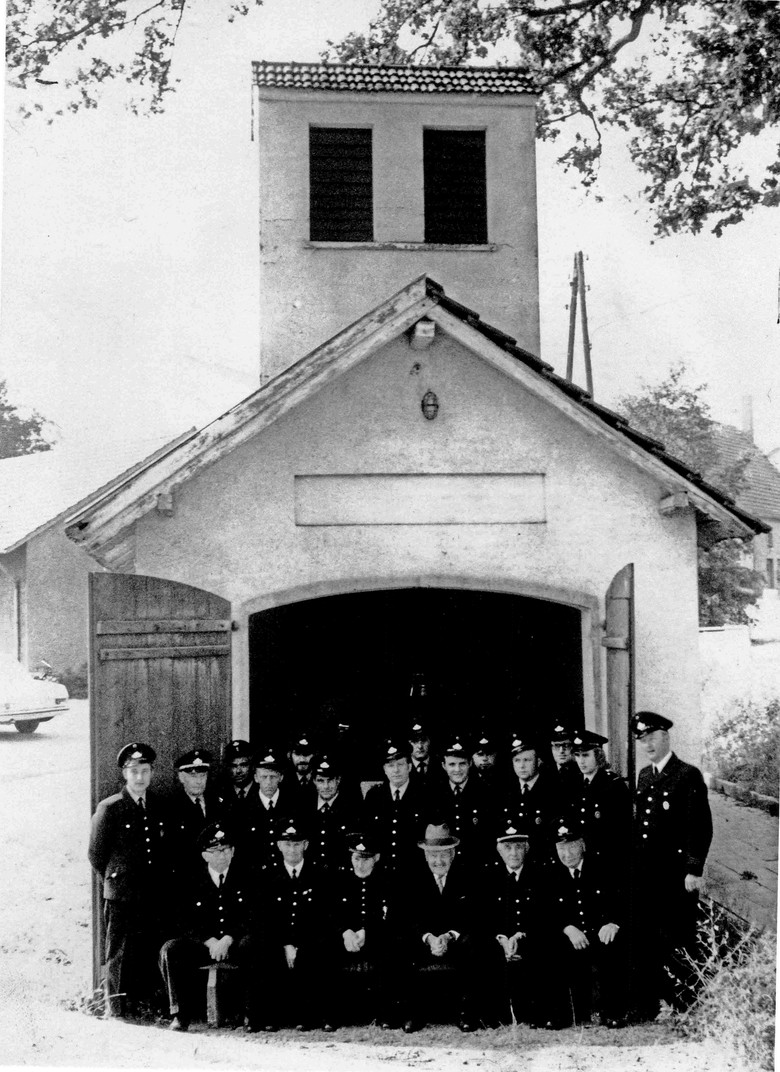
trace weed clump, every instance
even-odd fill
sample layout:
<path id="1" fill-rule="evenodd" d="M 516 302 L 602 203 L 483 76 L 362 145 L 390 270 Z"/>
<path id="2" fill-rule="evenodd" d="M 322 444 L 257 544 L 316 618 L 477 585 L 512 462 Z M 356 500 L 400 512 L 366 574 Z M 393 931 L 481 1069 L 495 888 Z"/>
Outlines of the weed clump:
<path id="1" fill-rule="evenodd" d="M 759 793 L 777 797 L 780 780 L 780 699 L 775 699 L 763 706 L 752 702 L 738 702 L 732 713 L 720 721 L 707 744 L 707 752 L 711 768 L 719 777 L 742 785 Z"/>

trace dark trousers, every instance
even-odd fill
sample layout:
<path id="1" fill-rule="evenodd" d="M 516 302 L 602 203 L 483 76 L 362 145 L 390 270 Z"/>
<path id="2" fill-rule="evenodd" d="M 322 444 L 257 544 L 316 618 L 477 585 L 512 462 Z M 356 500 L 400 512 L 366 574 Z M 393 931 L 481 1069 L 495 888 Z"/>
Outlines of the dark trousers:
<path id="1" fill-rule="evenodd" d="M 557 992 L 553 1005 L 553 1020 L 563 1023 L 586 1024 L 595 1013 L 605 1020 L 621 1020 L 627 1012 L 627 943 L 624 934 L 620 931 L 610 944 L 604 944 L 598 939 L 598 930 L 586 931 L 589 944 L 586 949 L 576 950 L 565 935 L 560 941 L 555 956 L 558 984 L 551 983 L 553 993 Z"/>
<path id="2" fill-rule="evenodd" d="M 159 952 L 159 968 L 166 990 L 170 1012 L 187 1020 L 199 1018 L 203 1010 L 207 978 L 201 968 L 213 963 L 207 947 L 203 942 L 189 937 L 178 937 L 165 942 Z M 226 962 L 239 968 L 239 980 L 248 1015 L 253 1016 L 248 999 L 248 984 L 257 973 L 252 970 L 256 965 L 252 943 L 248 938 L 241 938 L 233 943 L 228 951 Z"/>
<path id="3" fill-rule="evenodd" d="M 553 1018 L 553 989 L 547 975 L 545 961 L 541 950 L 529 937 L 520 941 L 516 956 L 508 961 L 501 946 L 494 938 L 489 969 L 481 984 L 488 1009 L 487 1019 L 494 1023 L 508 1024 L 514 1021 L 533 1025 L 542 1024 Z"/>
<path id="4" fill-rule="evenodd" d="M 107 1014 L 120 1016 L 126 1013 L 126 1001 L 148 1001 L 154 999 L 159 981 L 156 968 L 157 953 L 165 937 L 163 923 L 154 904 L 143 902 L 135 903 L 107 900 L 104 904 L 105 937 L 104 989 Z"/>
<path id="5" fill-rule="evenodd" d="M 454 978 L 455 999 L 458 1006 L 457 1010 L 450 1010 L 450 1017 L 476 1022 L 492 1016 L 486 997 L 485 982 L 490 978 L 491 968 L 496 963 L 492 947 L 486 939 L 461 934 L 459 939 L 450 942 L 446 954 L 440 957 L 433 956 L 427 945 L 421 941 L 412 951 L 415 973 L 410 991 L 411 1007 L 416 1010 L 425 1009 L 431 981 L 430 976 L 440 971 L 450 970 Z"/>
<path id="6" fill-rule="evenodd" d="M 335 1024 L 354 1023 L 354 1008 L 359 1005 L 369 1020 L 392 1021 L 405 1020 L 408 1015 L 408 999 L 412 976 L 411 958 L 401 939 L 387 935 L 373 936 L 368 932 L 365 946 L 357 953 L 346 952 L 341 935 L 336 938 L 327 952 L 328 962 L 339 970 L 342 985 L 326 988 L 322 995 L 321 1008 L 324 1020 Z"/>
<path id="7" fill-rule="evenodd" d="M 634 899 L 633 949 L 632 954 L 634 1005 L 639 1016 L 652 1018 L 657 1014 L 661 998 L 678 1010 L 687 1007 L 695 997 L 696 972 L 692 962 L 696 957 L 699 900 L 697 892 L 689 893 L 684 889 L 684 875 L 667 875 L 658 869 L 653 872 L 639 871 Z"/>

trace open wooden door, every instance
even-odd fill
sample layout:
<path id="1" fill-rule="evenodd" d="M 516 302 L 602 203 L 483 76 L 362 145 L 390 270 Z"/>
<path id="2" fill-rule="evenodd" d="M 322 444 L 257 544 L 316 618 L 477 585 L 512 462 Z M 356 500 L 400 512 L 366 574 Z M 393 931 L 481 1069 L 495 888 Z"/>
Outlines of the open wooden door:
<path id="1" fill-rule="evenodd" d="M 634 751 L 630 730 L 630 720 L 635 708 L 634 603 L 634 565 L 630 563 L 621 569 L 612 580 L 606 594 L 606 634 L 602 641 L 606 651 L 607 713 L 610 763 L 612 767 L 626 778 L 633 789 L 635 779 Z"/>
<path id="2" fill-rule="evenodd" d="M 102 799 L 123 787 L 116 763 L 117 752 L 129 741 L 144 741 L 156 749 L 157 757 L 153 787 L 163 791 L 173 784 L 172 763 L 180 753 L 197 746 L 216 753 L 232 733 L 231 702 L 231 606 L 224 598 L 183 584 L 153 577 L 104 573 L 90 574 L 91 809 Z M 93 934 L 95 988 L 99 982 L 103 945 L 102 899 L 98 881 L 94 881 Z"/>

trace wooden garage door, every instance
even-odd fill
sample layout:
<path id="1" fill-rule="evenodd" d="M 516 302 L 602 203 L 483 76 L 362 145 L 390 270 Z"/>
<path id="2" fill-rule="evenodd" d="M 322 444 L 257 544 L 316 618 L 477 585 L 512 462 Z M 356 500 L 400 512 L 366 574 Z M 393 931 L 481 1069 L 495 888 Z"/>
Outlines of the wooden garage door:
<path id="1" fill-rule="evenodd" d="M 118 750 L 130 741 L 143 741 L 155 747 L 157 758 L 153 787 L 163 791 L 173 784 L 172 763 L 181 752 L 198 746 L 219 754 L 220 747 L 231 735 L 231 607 L 224 598 L 186 585 L 154 577 L 103 573 L 90 574 L 90 678 L 92 809 L 103 798 L 119 790 L 123 783 L 115 762 Z M 95 968 L 98 975 L 101 956 L 100 894 L 96 882 L 95 909 Z"/>
<path id="2" fill-rule="evenodd" d="M 602 642 L 606 649 L 606 671 L 609 753 L 611 766 L 629 780 L 629 784 L 632 788 L 635 780 L 633 743 L 630 732 L 630 720 L 635 708 L 634 692 L 635 686 L 634 655 L 634 565 L 629 563 L 615 575 L 606 593 L 606 635 Z"/>

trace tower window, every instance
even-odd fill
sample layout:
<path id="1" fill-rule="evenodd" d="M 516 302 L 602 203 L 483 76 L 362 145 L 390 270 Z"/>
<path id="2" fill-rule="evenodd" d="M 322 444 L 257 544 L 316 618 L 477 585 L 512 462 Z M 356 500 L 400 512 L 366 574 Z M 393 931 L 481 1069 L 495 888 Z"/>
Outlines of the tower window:
<path id="1" fill-rule="evenodd" d="M 315 241 L 350 242 L 373 241 L 372 133 L 371 129 L 311 127 L 309 140 L 310 180 L 310 240 Z"/>
<path id="2" fill-rule="evenodd" d="M 476 131 L 425 129 L 423 135 L 425 242 L 430 243 L 463 244 L 484 244 L 488 242 L 487 223 L 486 157 L 485 131 Z"/>

